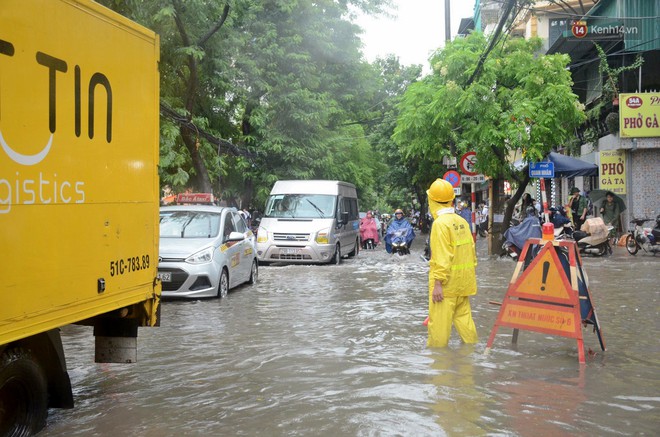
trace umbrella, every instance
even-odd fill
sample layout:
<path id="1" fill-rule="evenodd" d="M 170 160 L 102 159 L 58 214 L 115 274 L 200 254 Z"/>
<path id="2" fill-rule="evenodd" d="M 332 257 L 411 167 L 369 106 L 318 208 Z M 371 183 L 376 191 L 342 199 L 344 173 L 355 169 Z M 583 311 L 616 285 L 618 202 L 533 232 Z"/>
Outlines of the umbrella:
<path id="1" fill-rule="evenodd" d="M 590 191 L 588 196 L 591 200 L 595 207 L 601 208 L 602 203 L 606 201 L 606 194 L 608 190 L 595 189 Z M 618 205 L 621 213 L 627 209 L 624 200 L 620 197 L 614 193 L 614 200 Z"/>

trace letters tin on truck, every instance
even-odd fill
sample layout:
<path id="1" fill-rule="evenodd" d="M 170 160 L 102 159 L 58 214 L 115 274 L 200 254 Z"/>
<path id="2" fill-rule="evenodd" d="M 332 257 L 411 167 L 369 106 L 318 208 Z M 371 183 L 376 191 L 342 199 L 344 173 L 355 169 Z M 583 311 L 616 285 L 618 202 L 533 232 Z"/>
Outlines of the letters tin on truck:
<path id="1" fill-rule="evenodd" d="M 0 267 L 0 434 L 34 433 L 44 426 L 48 407 L 72 407 L 73 401 L 58 328 L 74 322 L 94 327 L 97 362 L 135 362 L 137 327 L 157 325 L 160 285 L 156 279 L 158 260 L 158 216 L 159 44 L 156 34 L 89 0 L 3 0 L 0 17 Z"/>

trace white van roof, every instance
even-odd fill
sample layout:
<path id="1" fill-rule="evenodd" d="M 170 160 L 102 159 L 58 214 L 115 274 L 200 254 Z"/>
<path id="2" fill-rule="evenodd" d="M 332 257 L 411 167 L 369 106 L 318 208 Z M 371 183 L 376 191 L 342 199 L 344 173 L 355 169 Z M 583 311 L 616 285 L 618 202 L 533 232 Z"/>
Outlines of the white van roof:
<path id="1" fill-rule="evenodd" d="M 322 194 L 335 195 L 339 194 L 346 196 L 356 197 L 356 190 L 354 185 L 346 182 L 326 180 L 283 180 L 275 182 L 270 194 Z"/>

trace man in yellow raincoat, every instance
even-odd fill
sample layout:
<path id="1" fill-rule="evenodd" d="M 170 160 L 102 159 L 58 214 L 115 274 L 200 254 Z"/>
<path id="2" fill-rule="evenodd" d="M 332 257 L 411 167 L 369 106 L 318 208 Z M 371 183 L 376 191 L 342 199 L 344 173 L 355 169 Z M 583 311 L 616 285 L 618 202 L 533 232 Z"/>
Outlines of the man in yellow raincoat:
<path id="1" fill-rule="evenodd" d="M 427 347 L 444 347 L 448 344 L 453 324 L 464 343 L 477 343 L 476 327 L 472 318 L 469 296 L 475 295 L 477 290 L 475 268 L 477 264 L 474 240 L 469 225 L 465 219 L 455 213 L 452 203 L 454 196 L 453 188 L 449 182 L 443 179 L 436 179 L 427 191 L 430 211 L 434 218 L 430 238 L 431 254 L 429 276 L 429 314 Z"/>

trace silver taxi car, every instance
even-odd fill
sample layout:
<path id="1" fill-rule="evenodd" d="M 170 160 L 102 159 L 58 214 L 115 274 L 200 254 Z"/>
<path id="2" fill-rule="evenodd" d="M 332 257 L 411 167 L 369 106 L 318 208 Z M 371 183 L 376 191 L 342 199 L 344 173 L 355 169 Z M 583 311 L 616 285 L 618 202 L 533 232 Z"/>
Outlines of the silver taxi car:
<path id="1" fill-rule="evenodd" d="M 160 208 L 160 238 L 158 276 L 162 282 L 162 297 L 167 298 L 225 297 L 229 290 L 245 282 L 253 284 L 258 280 L 258 265 L 255 255 L 255 236 L 248 228 L 243 218 L 236 209 L 208 205 L 183 205 L 181 206 L 168 206 Z"/>

